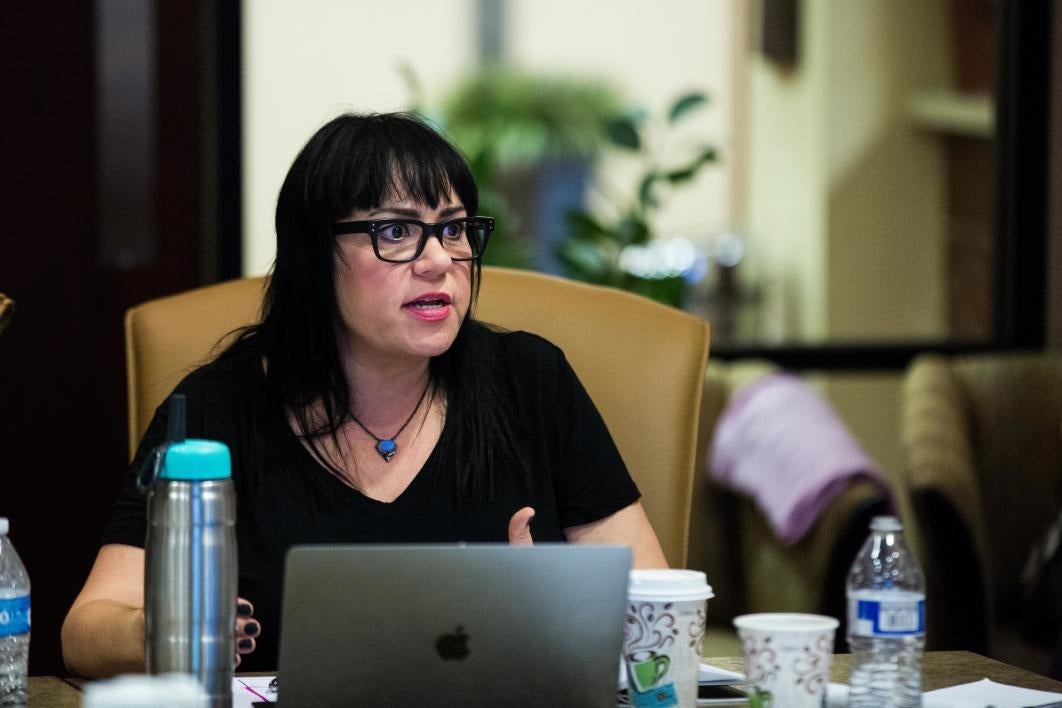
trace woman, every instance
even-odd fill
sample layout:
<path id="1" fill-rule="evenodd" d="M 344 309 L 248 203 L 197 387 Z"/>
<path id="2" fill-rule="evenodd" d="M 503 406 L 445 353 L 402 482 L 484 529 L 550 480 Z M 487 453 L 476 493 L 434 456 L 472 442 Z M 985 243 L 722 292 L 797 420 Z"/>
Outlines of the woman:
<path id="1" fill-rule="evenodd" d="M 293 543 L 444 542 L 531 542 L 531 517 L 536 540 L 628 544 L 638 567 L 666 566 L 661 548 L 638 501 L 639 496 L 600 417 L 560 351 L 537 336 L 493 331 L 472 318 L 481 257 L 494 222 L 476 215 L 479 194 L 469 169 L 457 151 L 433 130 L 407 114 L 336 117 L 317 132 L 298 155 L 281 188 L 276 209 L 277 256 L 265 297 L 262 323 L 248 329 L 217 360 L 190 374 L 176 389 L 187 395 L 189 436 L 221 440 L 230 446 L 237 492 L 240 594 L 255 604 L 241 600 L 236 646 L 246 670 L 275 669 L 283 558 Z M 64 656 L 70 670 L 93 677 L 143 668 L 143 587 L 145 504 L 131 473 L 85 586 L 62 627 Z M 135 470 L 166 434 L 166 406 L 157 411 L 130 469 Z"/>

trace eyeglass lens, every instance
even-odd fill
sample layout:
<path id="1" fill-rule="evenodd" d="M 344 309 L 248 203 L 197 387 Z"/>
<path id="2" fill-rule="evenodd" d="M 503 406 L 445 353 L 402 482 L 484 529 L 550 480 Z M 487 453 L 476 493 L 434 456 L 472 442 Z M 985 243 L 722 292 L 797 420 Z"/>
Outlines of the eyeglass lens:
<path id="1" fill-rule="evenodd" d="M 436 235 L 451 257 L 459 259 L 470 259 L 481 255 L 488 233 L 488 225 L 483 221 L 458 219 L 427 226 L 430 235 Z M 411 259 L 416 256 L 424 235 L 425 225 L 414 221 L 392 221 L 378 226 L 376 234 L 376 245 L 381 258 L 399 261 Z"/>

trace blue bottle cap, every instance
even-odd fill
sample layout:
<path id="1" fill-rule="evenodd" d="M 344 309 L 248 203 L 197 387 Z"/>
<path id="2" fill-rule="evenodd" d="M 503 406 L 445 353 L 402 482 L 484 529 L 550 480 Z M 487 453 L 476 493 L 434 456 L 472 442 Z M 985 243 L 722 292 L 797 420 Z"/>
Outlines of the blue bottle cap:
<path id="1" fill-rule="evenodd" d="M 221 442 L 196 439 L 188 439 L 168 446 L 160 473 L 160 477 L 172 480 L 203 480 L 226 479 L 231 477 L 231 460 L 229 448 Z"/>

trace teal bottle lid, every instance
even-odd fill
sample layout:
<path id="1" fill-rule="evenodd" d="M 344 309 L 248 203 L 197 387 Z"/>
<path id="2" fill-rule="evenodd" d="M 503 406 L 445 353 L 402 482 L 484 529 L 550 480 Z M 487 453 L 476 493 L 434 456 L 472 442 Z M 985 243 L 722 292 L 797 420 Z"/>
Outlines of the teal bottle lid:
<path id="1" fill-rule="evenodd" d="M 159 474 L 161 478 L 173 480 L 203 480 L 226 479 L 231 477 L 231 458 L 229 449 L 225 444 L 215 441 L 196 439 L 187 439 L 181 442 L 171 444 L 166 451 L 162 467 Z"/>

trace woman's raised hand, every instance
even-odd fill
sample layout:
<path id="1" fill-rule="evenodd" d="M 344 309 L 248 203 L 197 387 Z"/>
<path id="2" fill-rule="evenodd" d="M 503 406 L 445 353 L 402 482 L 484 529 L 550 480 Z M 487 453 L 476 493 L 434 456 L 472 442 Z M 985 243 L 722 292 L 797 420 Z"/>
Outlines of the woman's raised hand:
<path id="1" fill-rule="evenodd" d="M 533 545 L 533 541 L 530 529 L 530 523 L 535 514 L 535 510 L 531 507 L 523 507 L 514 514 L 511 519 L 508 526 L 508 540 L 511 545 Z"/>

